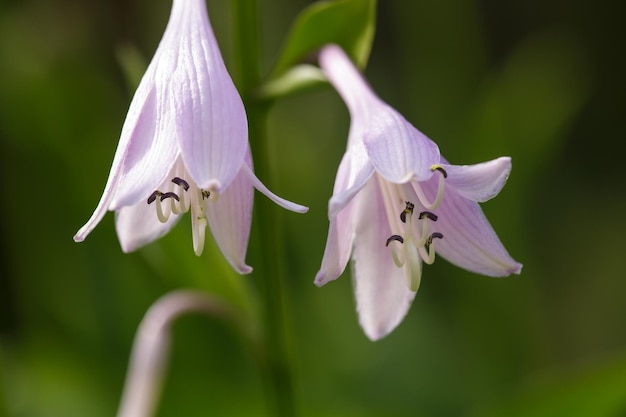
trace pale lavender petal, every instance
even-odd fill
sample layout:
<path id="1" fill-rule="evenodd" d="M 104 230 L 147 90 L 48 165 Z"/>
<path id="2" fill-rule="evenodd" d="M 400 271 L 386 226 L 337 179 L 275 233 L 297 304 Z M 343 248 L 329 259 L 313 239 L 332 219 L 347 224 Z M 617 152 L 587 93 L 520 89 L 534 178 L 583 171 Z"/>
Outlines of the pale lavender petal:
<path id="1" fill-rule="evenodd" d="M 154 204 L 148 205 L 146 201 L 142 201 L 132 206 L 126 206 L 115 212 L 115 224 L 118 237 L 123 252 L 128 253 L 136 250 L 158 239 L 168 233 L 181 217 L 180 215 L 171 215 L 166 223 L 162 223 L 158 220 Z"/>
<path id="2" fill-rule="evenodd" d="M 129 193 L 123 190 L 125 181 L 124 177 L 129 168 L 129 164 L 139 158 L 141 154 L 146 152 L 154 138 L 156 121 L 156 104 L 153 80 L 153 65 L 151 65 L 146 72 L 131 102 L 122 130 L 120 138 L 103 194 L 92 216 L 74 237 L 75 242 L 82 242 L 104 216 L 107 210 L 114 210 L 117 205 L 115 201 L 121 194 L 125 201 L 129 201 L 133 204 L 139 201 L 140 197 L 136 192 Z M 161 181 L 156 177 L 150 187 L 153 188 Z"/>
<path id="3" fill-rule="evenodd" d="M 254 187 L 273 201 L 280 206 L 288 210 L 299 213 L 305 213 L 309 210 L 308 207 L 297 204 L 284 199 L 276 195 L 269 190 L 255 175 L 251 167 L 251 158 L 247 154 L 246 161 L 243 165 L 242 171 L 245 172 L 248 177 L 248 179 Z"/>
<path id="4" fill-rule="evenodd" d="M 377 172 L 388 181 L 394 183 L 403 183 L 411 180 L 424 181 L 432 176 L 431 165 L 440 163 L 440 153 L 437 145 L 414 127 L 401 115 L 389 106 L 383 106 L 372 119 L 364 141 L 369 157 Z"/>
<path id="5" fill-rule="evenodd" d="M 336 176 L 333 194 L 329 202 L 329 219 L 332 220 L 352 199 L 363 187 L 371 177 L 374 171 L 374 167 L 369 161 L 365 148 L 362 143 L 355 143 L 349 147 L 342 159 Z"/>
<path id="6" fill-rule="evenodd" d="M 353 251 L 353 276 L 359 321 L 367 336 L 372 340 L 377 340 L 389 334 L 402 320 L 406 314 L 416 293 L 409 290 L 403 269 L 396 266 L 393 261 L 390 249 L 384 245 L 386 241 L 392 234 L 378 181 L 369 181 L 362 191 L 354 200 L 354 211 L 356 226 L 356 235 Z"/>
<path id="7" fill-rule="evenodd" d="M 137 120 L 130 134 L 131 138 L 122 167 L 122 174 L 113 199 L 110 206 L 110 210 L 117 210 L 125 206 L 133 205 L 147 198 L 167 176 L 173 166 L 178 154 L 178 146 L 175 139 L 171 115 L 167 107 L 167 98 L 162 97 L 170 94 L 164 86 L 158 85 L 150 93 L 141 109 L 141 114 Z M 123 132 L 125 131 L 127 123 L 125 122 Z"/>
<path id="8" fill-rule="evenodd" d="M 440 162 L 439 150 L 436 144 L 416 129 L 399 113 L 379 99 L 368 85 L 356 67 L 342 49 L 335 45 L 328 45 L 320 51 L 319 61 L 321 69 L 344 100 L 351 114 L 351 129 L 349 140 L 350 147 L 357 142 L 363 141 L 372 164 L 383 177 L 392 183 L 404 183 L 411 179 L 426 180 L 432 175 L 431 166 Z"/>
<path id="9" fill-rule="evenodd" d="M 438 232 L 443 234 L 443 238 L 436 241 L 436 251 L 447 260 L 460 267 L 476 273 L 491 276 L 507 276 L 513 273 L 520 274 L 522 265 L 514 260 L 506 250 L 486 218 L 478 203 L 467 199 L 456 193 L 454 189 L 447 189 L 441 205 L 435 212 L 439 220 L 430 223 L 431 232 Z M 429 194 L 435 195 L 438 180 L 434 179 L 420 184 Z"/>
<path id="10" fill-rule="evenodd" d="M 371 111 L 371 105 L 380 101 L 367 83 L 362 75 L 347 55 L 339 46 L 331 44 L 324 47 L 319 53 L 319 61 L 320 67 L 329 81 L 340 95 L 346 104 L 350 112 L 353 121 L 368 121 Z"/>
<path id="11" fill-rule="evenodd" d="M 354 239 L 354 232 L 352 203 L 347 203 L 349 204 L 331 220 L 324 253 L 320 269 L 316 275 L 314 282 L 317 286 L 322 286 L 328 282 L 337 279 L 344 271 L 349 260 Z"/>
<path id="12" fill-rule="evenodd" d="M 235 270 L 243 275 L 252 272 L 252 268 L 246 264 L 245 260 L 251 225 L 254 189 L 246 171 L 242 168 L 236 178 L 219 196 L 217 201 L 208 201 L 207 217 L 210 229 L 215 240 L 222 253 Z M 248 155 L 245 160 L 250 161 Z"/>
<path id="13" fill-rule="evenodd" d="M 446 187 L 451 186 L 462 196 L 471 200 L 479 202 L 484 202 L 496 196 L 500 191 L 506 182 L 511 171 L 511 159 L 508 157 L 501 157 L 494 160 L 474 165 L 465 165 L 463 166 L 442 164 L 447 173 L 447 178 L 445 182 Z"/>
<path id="14" fill-rule="evenodd" d="M 172 104 L 172 109 L 176 114 L 176 130 L 185 163 L 192 178 L 201 188 L 219 191 L 228 187 L 238 173 L 243 162 L 248 142 L 247 120 L 243 104 L 223 61 L 209 21 L 204 0 L 175 0 L 172 14 L 180 16 L 177 37 L 171 41 L 171 58 L 175 65 L 173 71 L 157 74 L 170 82 L 177 93 Z"/>

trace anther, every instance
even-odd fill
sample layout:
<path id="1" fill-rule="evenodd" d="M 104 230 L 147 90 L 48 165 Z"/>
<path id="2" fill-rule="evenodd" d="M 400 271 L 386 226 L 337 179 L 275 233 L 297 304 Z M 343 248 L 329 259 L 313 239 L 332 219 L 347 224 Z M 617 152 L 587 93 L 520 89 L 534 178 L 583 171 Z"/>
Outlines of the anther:
<path id="1" fill-rule="evenodd" d="M 161 196 L 162 193 L 160 191 L 156 190 L 148 197 L 147 202 L 147 204 L 149 204 L 153 203 L 156 199 L 157 197 Z"/>
<path id="2" fill-rule="evenodd" d="M 404 210 L 401 212 L 400 217 L 401 221 L 404 223 L 406 223 L 406 215 L 408 214 L 412 214 L 414 209 L 414 204 L 408 201 L 405 201 L 406 206 Z"/>
<path id="3" fill-rule="evenodd" d="M 419 219 L 422 219 L 427 218 L 433 221 L 437 221 L 438 217 L 438 216 L 433 213 L 429 211 L 424 211 L 419 214 Z"/>
<path id="4" fill-rule="evenodd" d="M 426 247 L 429 247 L 432 243 L 434 238 L 442 239 L 443 237 L 444 236 L 440 233 L 436 232 L 432 234 L 431 234 L 427 240 L 425 244 Z"/>
<path id="5" fill-rule="evenodd" d="M 188 190 L 190 186 L 189 186 L 188 182 L 181 178 L 177 177 L 176 177 L 172 179 L 171 182 L 181 187 L 186 191 Z"/>
<path id="6" fill-rule="evenodd" d="M 162 193 L 160 197 L 160 201 L 163 201 L 168 198 L 174 198 L 176 201 L 180 201 L 179 197 L 176 193 L 170 192 L 166 192 L 168 193 Z"/>
<path id="7" fill-rule="evenodd" d="M 401 243 L 404 243 L 404 239 L 401 236 L 397 235 L 393 235 L 387 239 L 386 244 L 385 246 L 388 247 L 389 243 L 391 243 L 393 241 L 397 241 Z"/>
<path id="8" fill-rule="evenodd" d="M 211 191 L 206 190 L 202 190 L 201 195 L 202 193 L 202 199 L 205 200 L 203 199 L 207 199 L 209 198 L 211 193 L 209 192 Z"/>
<path id="9" fill-rule="evenodd" d="M 438 171 L 442 174 L 444 178 L 447 178 L 447 173 L 445 169 L 440 165 L 436 164 L 433 164 L 431 167 L 431 171 Z"/>

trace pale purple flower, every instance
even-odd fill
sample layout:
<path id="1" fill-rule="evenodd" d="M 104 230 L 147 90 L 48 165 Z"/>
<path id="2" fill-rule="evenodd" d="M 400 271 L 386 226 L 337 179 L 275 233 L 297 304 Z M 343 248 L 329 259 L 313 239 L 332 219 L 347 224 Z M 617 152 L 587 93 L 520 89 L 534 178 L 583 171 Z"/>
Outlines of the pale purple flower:
<path id="1" fill-rule="evenodd" d="M 511 258 L 490 225 L 478 204 L 497 195 L 507 180 L 511 169 L 511 160 L 507 156 L 476 165 L 463 166 L 451 165 L 440 156 L 438 146 L 414 127 L 397 112 L 377 97 L 345 53 L 338 46 L 330 45 L 321 50 L 319 60 L 323 72 L 344 100 L 349 110 L 351 118 L 347 149 L 339 167 L 329 208 L 330 227 L 321 267 L 314 281 L 319 286 L 339 277 L 352 257 L 354 286 L 360 324 L 369 338 L 375 340 L 384 337 L 398 325 L 406 314 L 420 284 L 423 263 L 433 264 L 436 252 L 452 263 L 470 271 L 490 276 L 506 276 L 521 271 L 522 265 Z"/>
<path id="2" fill-rule="evenodd" d="M 173 0 L 171 15 L 163 37 L 130 105 L 103 195 L 93 215 L 74 237 L 77 242 L 83 241 L 109 210 L 116 212 L 116 228 L 123 252 L 130 252 L 166 234 L 180 218 L 182 213 L 191 211 L 193 244 L 195 254 L 200 255 L 203 250 L 206 225 L 210 227 L 215 241 L 230 264 L 240 273 L 249 273 L 252 269 L 244 263 L 251 223 L 254 187 L 282 206 L 292 211 L 306 212 L 307 208 L 287 201 L 271 193 L 254 175 L 248 140 L 246 113 L 241 99 L 226 69 L 209 21 L 204 0 Z"/>

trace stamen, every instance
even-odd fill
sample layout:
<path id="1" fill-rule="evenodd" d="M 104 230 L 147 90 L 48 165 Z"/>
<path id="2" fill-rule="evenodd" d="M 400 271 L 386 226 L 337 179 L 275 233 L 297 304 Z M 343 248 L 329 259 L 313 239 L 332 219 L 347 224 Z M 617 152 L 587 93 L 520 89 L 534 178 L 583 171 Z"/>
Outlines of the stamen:
<path id="1" fill-rule="evenodd" d="M 207 219 L 203 217 L 198 217 L 192 226 L 192 237 L 194 252 L 199 257 L 203 252 L 205 240 L 205 230 L 207 226 Z"/>
<path id="2" fill-rule="evenodd" d="M 397 241 L 401 243 L 402 244 L 404 243 L 404 239 L 401 236 L 397 235 L 393 235 L 387 239 L 385 246 L 388 247 L 389 243 L 390 243 L 393 241 Z"/>
<path id="3" fill-rule="evenodd" d="M 418 249 L 425 263 L 430 265 L 434 263 L 435 259 L 435 249 L 433 245 L 433 239 L 436 238 L 442 239 L 443 237 L 442 233 L 435 232 L 427 238 L 423 246 Z"/>
<path id="4" fill-rule="evenodd" d="M 444 178 L 447 178 L 447 173 L 444 168 L 440 165 L 436 164 L 433 164 L 431 167 L 431 171 L 438 171 L 442 174 Z"/>
<path id="5" fill-rule="evenodd" d="M 429 211 L 424 211 L 419 214 L 419 219 L 423 219 L 427 218 L 433 221 L 437 221 L 438 217 L 438 216 L 433 213 Z"/>
<path id="6" fill-rule="evenodd" d="M 424 246 L 428 249 L 431 244 L 433 243 L 433 239 L 436 238 L 442 239 L 443 237 L 444 236 L 440 233 L 436 232 L 432 234 L 431 234 L 427 240 Z"/>
<path id="7" fill-rule="evenodd" d="M 162 223 L 166 223 L 171 213 L 171 209 L 169 205 L 166 208 L 164 212 L 162 201 L 162 199 L 160 199 L 156 201 L 156 206 L 157 216 L 158 220 Z"/>
<path id="8" fill-rule="evenodd" d="M 407 214 L 411 214 L 412 215 L 414 208 L 414 204 L 408 201 L 405 201 L 406 206 L 404 210 L 401 212 L 400 217 L 401 221 L 404 223 L 406 223 L 406 216 Z"/>
<path id="9" fill-rule="evenodd" d="M 445 178 L 447 178 L 447 172 L 439 165 L 433 165 L 431 168 L 432 171 L 438 171 L 442 174 L 439 177 L 437 192 L 435 199 L 432 203 L 429 202 L 420 184 L 415 182 L 414 189 L 420 201 L 424 207 L 428 210 L 433 210 L 437 208 L 441 203 L 443 199 Z"/>
<path id="10" fill-rule="evenodd" d="M 172 182 L 180 187 L 182 187 L 186 192 L 189 188 L 189 183 L 183 179 L 179 177 L 174 177 L 173 179 L 172 177 Z"/>
<path id="11" fill-rule="evenodd" d="M 167 193 L 162 193 L 160 197 L 160 201 L 163 201 L 168 198 L 172 198 L 176 200 L 176 201 L 180 201 L 179 197 L 176 193 L 172 192 L 165 192 Z"/>
<path id="12" fill-rule="evenodd" d="M 154 202 L 157 198 L 157 197 L 161 196 L 162 193 L 160 191 L 156 190 L 148 197 L 147 202 L 147 204 L 150 204 Z"/>

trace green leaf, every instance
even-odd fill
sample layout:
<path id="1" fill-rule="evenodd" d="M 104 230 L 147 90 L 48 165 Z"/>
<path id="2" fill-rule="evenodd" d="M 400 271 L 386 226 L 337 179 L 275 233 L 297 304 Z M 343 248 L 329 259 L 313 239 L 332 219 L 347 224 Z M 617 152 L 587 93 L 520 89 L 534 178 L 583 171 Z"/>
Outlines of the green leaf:
<path id="1" fill-rule="evenodd" d="M 290 94 L 312 85 L 318 85 L 323 78 L 309 66 L 293 68 L 297 64 L 301 64 L 307 56 L 326 44 L 334 43 L 342 47 L 361 69 L 366 66 L 375 32 L 375 16 L 376 0 L 338 0 L 336 1 L 320 1 L 303 10 L 297 18 L 291 30 L 280 55 L 270 75 L 269 80 L 260 90 L 260 97 L 265 98 L 274 98 L 278 96 Z"/>

